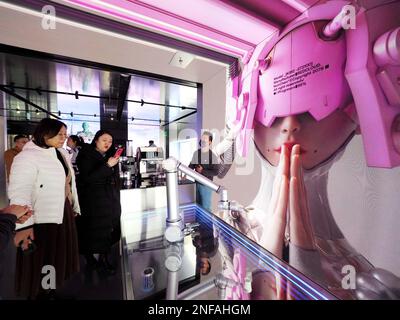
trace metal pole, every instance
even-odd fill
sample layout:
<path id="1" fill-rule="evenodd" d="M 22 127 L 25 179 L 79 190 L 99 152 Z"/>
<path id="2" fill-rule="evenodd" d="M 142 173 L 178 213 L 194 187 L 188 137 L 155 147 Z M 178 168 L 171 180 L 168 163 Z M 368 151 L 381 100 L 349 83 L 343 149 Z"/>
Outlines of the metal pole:
<path id="1" fill-rule="evenodd" d="M 171 124 L 178 121 L 188 117 L 195 113 L 197 113 L 197 110 L 193 111 L 183 116 L 177 118 L 171 121 L 164 124 L 163 125 L 164 127 L 169 125 L 170 124 Z"/>
<path id="2" fill-rule="evenodd" d="M 178 289 L 178 272 L 173 272 L 169 271 L 168 274 L 167 280 L 167 284 L 166 299 L 169 300 L 175 300 L 177 299 Z"/>
<path id="3" fill-rule="evenodd" d="M 170 158 L 163 161 L 163 167 L 166 172 L 167 206 L 167 214 L 166 223 L 165 238 L 170 242 L 177 242 L 182 241 L 184 236 L 183 229 L 184 229 L 183 222 L 181 215 L 179 211 L 178 177 L 177 168 L 178 161 L 174 158 Z"/>
<path id="4" fill-rule="evenodd" d="M 8 89 L 4 86 L 0 85 L 0 90 L 32 106 L 57 119 L 61 120 L 61 118 L 45 109 L 32 102 L 23 97 L 9 89 Z"/>
<path id="5" fill-rule="evenodd" d="M 92 98 L 112 100 L 137 103 L 142 105 L 140 106 L 146 105 L 163 106 L 169 108 L 176 108 L 192 110 L 197 111 L 197 108 L 192 107 L 172 105 L 160 103 L 151 102 L 147 102 L 142 99 L 140 100 L 123 99 L 105 96 L 97 95 L 92 95 L 80 93 L 78 91 L 74 92 L 67 92 L 51 90 L 43 89 L 39 87 L 37 88 L 33 88 L 17 86 L 10 85 L 0 84 L 2 87 L 10 89 L 11 91 L 14 89 L 22 90 L 31 91 L 37 92 L 39 94 L 43 93 L 60 94 L 74 96 L 77 98 L 81 97 Z"/>
<path id="6" fill-rule="evenodd" d="M 166 173 L 167 192 L 167 222 L 172 223 L 177 222 L 181 220 L 181 217 L 179 211 L 179 204 L 178 185 L 177 170 L 173 171 L 170 171 Z"/>
<path id="7" fill-rule="evenodd" d="M 182 243 L 170 243 L 166 250 L 165 268 L 168 270 L 167 282 L 166 297 L 167 300 L 176 300 L 177 298 L 179 285 L 178 276 L 178 272 L 181 268 L 182 264 L 182 258 L 183 250 Z"/>
<path id="8" fill-rule="evenodd" d="M 214 183 L 210 180 L 202 175 L 198 173 L 186 166 L 179 162 L 178 169 L 184 173 L 188 176 L 193 178 L 197 182 L 202 184 L 212 189 L 213 191 L 218 192 L 219 192 L 220 188 L 222 187 Z"/>

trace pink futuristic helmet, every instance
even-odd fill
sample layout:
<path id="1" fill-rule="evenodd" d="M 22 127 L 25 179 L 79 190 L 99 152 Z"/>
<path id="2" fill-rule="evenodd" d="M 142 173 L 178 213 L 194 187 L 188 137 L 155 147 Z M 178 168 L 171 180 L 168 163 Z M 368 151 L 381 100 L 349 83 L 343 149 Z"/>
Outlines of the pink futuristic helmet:
<path id="1" fill-rule="evenodd" d="M 317 24 L 309 23 L 294 30 L 280 40 L 269 53 L 265 66 L 260 71 L 258 82 L 258 101 L 255 118 L 265 126 L 270 126 L 276 118 L 308 112 L 318 121 L 329 115 L 338 108 L 346 106 L 351 99 L 351 94 L 343 70 L 345 65 L 346 49 L 345 41 L 343 36 L 334 41 L 326 41 L 319 38 Z"/>
<path id="2" fill-rule="evenodd" d="M 240 76 L 231 81 L 233 95 L 227 106 L 235 107 L 234 118 L 242 121 L 242 129 L 236 142 L 238 152 L 245 157 L 255 119 L 265 126 L 271 126 L 276 118 L 308 112 L 318 121 L 328 116 L 338 108 L 346 108 L 355 106 L 361 130 L 367 162 L 368 166 L 389 167 L 400 165 L 400 154 L 395 150 L 392 140 L 393 123 L 400 113 L 400 19 L 400 1 L 371 0 L 368 7 L 353 7 L 355 15 L 355 28 L 345 30 L 341 27 L 334 29 L 350 1 L 331 1 L 311 8 L 274 37 L 261 43 L 255 50 L 250 60 L 246 63 Z"/>

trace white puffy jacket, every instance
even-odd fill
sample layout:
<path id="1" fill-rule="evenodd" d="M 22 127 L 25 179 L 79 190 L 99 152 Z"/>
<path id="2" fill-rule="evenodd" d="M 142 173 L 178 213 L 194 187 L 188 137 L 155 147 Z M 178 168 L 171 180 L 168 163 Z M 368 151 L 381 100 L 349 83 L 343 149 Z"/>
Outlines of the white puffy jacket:
<path id="1" fill-rule="evenodd" d="M 65 172 L 63 166 L 57 157 L 56 148 L 50 148 L 46 149 L 39 147 L 31 141 L 24 146 L 22 151 L 14 158 L 11 169 L 8 191 L 8 195 L 12 204 L 23 205 L 29 205 L 33 210 L 35 214 L 23 224 L 17 224 L 17 229 L 25 228 L 36 223 L 52 223 L 61 224 L 63 219 L 65 196 Z M 73 209 L 76 213 L 80 213 L 74 173 L 66 151 L 60 148 L 59 150 L 64 157 L 72 174 L 72 184 L 71 188 L 73 201 L 72 205 Z"/>

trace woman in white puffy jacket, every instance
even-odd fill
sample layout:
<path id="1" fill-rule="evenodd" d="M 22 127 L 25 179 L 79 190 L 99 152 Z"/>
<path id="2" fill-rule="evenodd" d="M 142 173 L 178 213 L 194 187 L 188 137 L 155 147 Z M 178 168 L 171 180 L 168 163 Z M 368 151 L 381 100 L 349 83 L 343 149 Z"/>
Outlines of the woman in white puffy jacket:
<path id="1" fill-rule="evenodd" d="M 20 247 L 17 254 L 16 275 L 16 291 L 17 295 L 34 299 L 42 295 L 46 296 L 50 291 L 42 288 L 42 277 L 48 275 L 49 266 L 54 267 L 56 278 L 56 288 L 60 287 L 71 275 L 79 271 L 79 257 L 76 227 L 74 218 L 80 211 L 77 196 L 73 170 L 65 150 L 62 147 L 67 137 L 67 129 L 65 124 L 57 120 L 47 118 L 41 120 L 33 135 L 33 141 L 28 142 L 21 153 L 15 157 L 12 165 L 8 192 L 11 204 L 26 205 L 32 208 L 34 215 L 23 224 L 18 227 L 15 239 L 16 245 Z M 37 247 L 33 252 L 27 254 L 27 249 L 31 249 Z"/>

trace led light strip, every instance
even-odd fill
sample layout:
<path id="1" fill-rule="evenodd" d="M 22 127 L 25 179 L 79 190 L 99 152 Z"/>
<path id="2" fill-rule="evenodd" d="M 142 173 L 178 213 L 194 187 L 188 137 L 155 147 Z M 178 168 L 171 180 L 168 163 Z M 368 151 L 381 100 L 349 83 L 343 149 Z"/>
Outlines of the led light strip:
<path id="1" fill-rule="evenodd" d="M 263 252 L 262 253 L 262 249 L 255 247 L 252 243 L 238 237 L 236 233 L 232 231 L 220 221 L 220 219 L 215 216 L 211 218 L 209 213 L 200 207 L 192 204 L 185 205 L 181 205 L 180 209 L 194 208 L 200 213 L 199 218 L 203 217 L 204 218 L 209 220 L 215 223 L 229 235 L 230 235 L 234 238 L 236 242 L 242 245 L 249 251 L 260 258 L 262 262 L 263 262 L 267 265 L 273 270 L 277 272 L 290 282 L 302 290 L 315 300 L 329 300 L 328 298 L 319 292 L 297 276 L 290 271 L 286 269 Z M 306 288 L 310 289 L 310 290 L 316 294 L 319 298 L 307 290 Z M 290 278 L 290 276 L 300 282 L 301 284 Z M 146 214 L 148 214 L 155 211 L 150 211 Z M 303 284 L 304 286 L 300 285 Z"/>
<path id="2" fill-rule="evenodd" d="M 301 288 L 312 297 L 316 300 L 318 300 L 318 298 L 294 281 L 294 280 L 290 279 L 288 275 L 292 276 L 294 278 L 311 290 L 317 295 L 324 300 L 329 300 L 329 299 L 301 279 L 290 271 L 285 269 L 275 261 L 267 255 L 257 248 L 251 243 L 247 241 L 242 241 L 235 233 L 230 230 L 219 221 L 215 219 L 216 223 L 226 232 L 232 236 L 240 243 L 245 247 L 251 252 L 257 255 L 257 254 L 254 250 L 261 252 L 259 254 L 266 258 L 270 261 L 262 260 L 264 262 L 268 265 L 270 265 L 274 270 L 278 272 L 288 280 Z M 208 213 L 202 208 L 198 207 L 200 213 L 207 216 Z M 278 267 L 277 269 L 270 264 L 270 262 Z M 285 272 L 278 270 L 278 269 L 283 269 Z M 288 274 L 283 274 L 286 273 Z"/>
<path id="3" fill-rule="evenodd" d="M 62 18 L 56 16 L 55 21 L 63 24 L 75 27 L 105 35 L 135 43 L 174 53 L 176 52 L 176 49 L 151 42 L 123 35 L 115 32 L 109 31 L 103 29 L 72 21 Z M 46 17 L 43 13 L 1 1 L 0 2 L 0 7 L 2 7 L 26 14 L 27 14 L 40 18 Z M 227 68 L 228 64 L 208 58 L 196 55 L 194 59 L 200 60 L 222 66 Z"/>
<path id="4" fill-rule="evenodd" d="M 257 248 L 257 252 L 254 251 L 237 237 L 234 233 L 231 233 L 231 231 L 221 224 L 220 226 L 225 232 L 230 234 L 235 240 L 236 241 L 242 245 L 248 250 L 255 255 L 260 257 L 261 261 L 265 263 L 267 265 L 273 270 L 277 272 L 283 276 L 283 277 L 309 295 L 312 299 L 316 300 L 320 300 L 319 299 L 300 285 L 295 281 L 289 278 L 290 277 L 284 273 L 286 272 L 292 274 L 295 278 L 314 291 L 319 295 L 321 295 L 322 299 L 328 300 L 327 298 L 323 296 L 313 288 L 308 285 L 302 280 L 280 265 L 275 262 L 276 261 L 271 260 L 273 263 L 278 265 L 279 269 L 285 270 L 284 271 L 284 272 L 277 269 L 267 261 L 263 259 L 264 258 L 260 256 L 261 251 Z M 268 257 L 268 259 L 272 259 L 270 258 Z M 216 223 L 219 224 L 219 222 Z"/>
<path id="5" fill-rule="evenodd" d="M 302 13 L 307 10 L 310 6 L 306 5 L 303 1 L 299 0 L 281 0 L 284 2 L 288 5 L 295 9 L 301 13 Z"/>
<path id="6" fill-rule="evenodd" d="M 296 285 L 296 286 L 291 288 L 291 296 L 292 296 L 298 300 L 306 300 L 306 297 L 307 298 L 303 292 L 303 288 Z M 254 265 L 260 265 L 260 260 L 256 259 L 254 254 L 249 255 L 248 253 L 245 258 L 249 259 Z M 275 278 L 271 272 L 275 270 L 270 267 L 263 261 L 262 263 L 267 270 L 268 273 L 271 273 L 271 277 L 270 275 L 271 280 L 275 280 Z M 232 248 L 233 246 L 232 241 L 238 242 L 234 240 L 226 235 L 222 234 L 223 239 L 224 238 L 225 242 L 229 244 Z M 208 219 L 211 224 L 213 223 L 210 217 L 205 218 L 204 216 L 202 217 L 198 217 L 199 219 L 205 223 L 207 223 L 208 222 L 204 219 Z M 281 283 L 281 287 L 285 289 L 287 288 L 286 282 L 282 282 L 284 283 Z M 299 287 L 302 291 L 301 291 L 295 287 Z"/>
<path id="7" fill-rule="evenodd" d="M 214 223 L 213 219 L 209 215 L 205 215 L 200 212 L 200 215 L 196 215 L 199 211 L 195 210 L 199 208 L 199 207 L 193 204 L 186 204 L 179 207 L 183 210 L 184 218 L 190 215 L 191 218 L 195 217 L 197 219 L 207 225 L 208 228 L 211 229 L 211 227 Z M 304 293 L 296 288 L 297 286 L 291 288 L 291 295 L 298 300 L 306 300 L 306 297 Z M 143 216 L 149 217 L 150 216 L 157 216 L 165 212 L 161 207 L 160 209 L 152 210 L 143 213 Z M 259 257 L 252 252 L 252 254 L 247 254 L 246 258 L 250 260 L 255 266 L 260 264 L 260 261 L 255 257 Z M 237 244 L 237 241 L 230 238 L 226 234 L 221 234 L 221 235 L 226 243 L 232 247 L 234 247 L 231 241 L 235 241 Z M 262 262 L 265 266 L 268 271 L 273 271 L 274 269 L 270 267 L 264 262 Z M 281 286 L 282 286 L 285 290 L 287 286 L 285 281 Z M 135 220 L 141 220 L 141 217 L 135 216 Z M 147 226 L 148 222 L 147 220 L 143 226 Z M 274 277 L 271 272 L 271 281 Z M 298 287 L 302 290 L 304 288 Z"/>
<path id="8" fill-rule="evenodd" d="M 188 30 L 183 28 L 178 27 L 156 19 L 113 5 L 100 0 L 92 0 L 91 2 L 78 0 L 63 0 L 66 2 L 102 13 L 116 17 L 153 29 L 157 29 L 166 33 L 181 37 L 184 37 L 196 42 L 200 42 L 205 45 L 210 46 L 237 56 L 244 57 L 248 51 L 234 46 Z"/>

